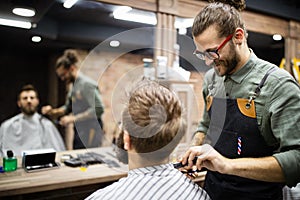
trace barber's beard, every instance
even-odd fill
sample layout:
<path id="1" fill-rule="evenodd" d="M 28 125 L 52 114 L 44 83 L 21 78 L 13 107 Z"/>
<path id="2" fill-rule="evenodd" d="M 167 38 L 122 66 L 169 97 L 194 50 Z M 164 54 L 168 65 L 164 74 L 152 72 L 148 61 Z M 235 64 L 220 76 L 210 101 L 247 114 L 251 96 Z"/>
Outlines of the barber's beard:
<path id="1" fill-rule="evenodd" d="M 75 77 L 71 76 L 69 78 L 65 80 L 67 84 L 74 83 L 75 81 Z"/>
<path id="2" fill-rule="evenodd" d="M 74 83 L 76 78 L 73 76 L 70 77 L 70 82 L 73 83 Z"/>
<path id="3" fill-rule="evenodd" d="M 222 76 L 228 75 L 232 74 L 237 66 L 238 62 L 240 61 L 240 57 L 237 55 L 236 50 L 232 47 L 230 48 L 229 57 L 227 59 L 223 60 L 217 60 L 219 59 L 214 60 L 213 65 L 215 66 L 214 68 L 217 75 Z M 221 71 L 224 71 L 220 73 L 221 70 L 217 70 L 219 69 L 224 69 Z"/>

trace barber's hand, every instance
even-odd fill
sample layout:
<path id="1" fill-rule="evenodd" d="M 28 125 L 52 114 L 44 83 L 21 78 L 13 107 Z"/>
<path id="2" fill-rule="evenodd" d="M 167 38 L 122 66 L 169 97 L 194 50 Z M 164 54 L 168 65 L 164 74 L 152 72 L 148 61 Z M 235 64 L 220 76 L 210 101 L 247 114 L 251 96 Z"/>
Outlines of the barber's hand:
<path id="1" fill-rule="evenodd" d="M 188 164 L 185 168 L 190 170 L 193 166 L 193 160 L 197 155 L 198 157 L 196 164 L 197 169 L 200 170 L 204 167 L 205 168 L 212 171 L 217 171 L 220 173 L 225 173 L 226 163 L 230 162 L 230 159 L 226 158 L 216 151 L 211 145 L 205 144 L 201 146 L 196 146 L 190 147 L 188 151 L 186 152 L 182 158 L 182 163 L 184 166 L 187 162 Z"/>
<path id="2" fill-rule="evenodd" d="M 47 106 L 43 106 L 41 109 L 41 113 L 44 115 L 50 114 L 51 110 L 52 110 L 52 106 L 48 105 Z"/>
<path id="3" fill-rule="evenodd" d="M 74 115 L 67 115 L 63 117 L 62 117 L 59 122 L 60 125 L 65 126 L 66 126 L 71 123 L 74 123 L 75 119 Z"/>

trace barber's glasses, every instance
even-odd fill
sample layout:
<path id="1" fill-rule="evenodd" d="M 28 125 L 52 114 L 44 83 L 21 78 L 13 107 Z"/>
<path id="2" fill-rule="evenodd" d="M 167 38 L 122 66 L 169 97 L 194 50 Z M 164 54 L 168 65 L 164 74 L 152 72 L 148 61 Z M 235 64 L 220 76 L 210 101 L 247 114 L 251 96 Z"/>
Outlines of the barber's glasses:
<path id="1" fill-rule="evenodd" d="M 208 50 L 204 52 L 201 52 L 197 50 L 195 50 L 193 54 L 197 56 L 199 59 L 204 60 L 205 60 L 205 56 L 206 57 L 211 60 L 219 59 L 220 56 L 219 55 L 218 51 L 223 47 L 224 47 L 227 42 L 232 39 L 233 35 L 232 34 L 230 35 L 219 45 L 217 49 L 213 50 Z"/>

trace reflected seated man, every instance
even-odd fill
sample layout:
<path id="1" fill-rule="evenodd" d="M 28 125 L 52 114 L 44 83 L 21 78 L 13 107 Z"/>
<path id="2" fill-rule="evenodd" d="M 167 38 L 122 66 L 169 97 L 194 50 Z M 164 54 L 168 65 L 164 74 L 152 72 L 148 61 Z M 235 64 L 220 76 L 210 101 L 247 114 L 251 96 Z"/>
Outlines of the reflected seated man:
<path id="1" fill-rule="evenodd" d="M 62 138 L 60 134 L 54 124 L 49 120 L 41 115 L 37 112 L 39 101 L 38 93 L 36 89 L 33 85 L 24 85 L 21 89 L 18 96 L 17 104 L 21 111 L 21 113 L 3 122 L 0 128 L 0 156 L 2 157 L 6 156 L 7 150 L 12 150 L 16 156 L 21 156 L 22 151 L 29 150 L 52 148 L 57 151 L 61 151 L 65 150 L 65 146 Z"/>

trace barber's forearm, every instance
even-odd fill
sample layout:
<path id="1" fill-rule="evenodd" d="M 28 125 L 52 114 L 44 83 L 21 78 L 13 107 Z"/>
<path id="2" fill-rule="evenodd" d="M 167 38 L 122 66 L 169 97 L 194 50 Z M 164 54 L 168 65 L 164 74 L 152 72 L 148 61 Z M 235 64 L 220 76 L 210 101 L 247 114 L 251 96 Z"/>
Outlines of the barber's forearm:
<path id="1" fill-rule="evenodd" d="M 285 178 L 282 170 L 279 164 L 275 158 L 271 156 L 267 157 L 261 158 L 248 158 L 230 159 L 225 168 L 224 174 L 227 174 L 234 175 L 246 178 L 269 182 L 285 182 Z"/>
<path id="2" fill-rule="evenodd" d="M 48 115 L 54 118 L 57 118 L 63 116 L 65 113 L 65 109 L 60 107 L 61 108 L 56 108 L 49 111 L 51 112 L 47 113 Z"/>
<path id="3" fill-rule="evenodd" d="M 74 121 L 83 121 L 89 119 L 90 119 L 94 116 L 90 110 L 87 110 L 81 113 L 77 113 L 79 114 L 74 115 Z"/>
<path id="4" fill-rule="evenodd" d="M 196 132 L 193 137 L 191 143 L 192 146 L 195 146 L 202 145 L 205 137 L 205 134 L 202 132 Z"/>

